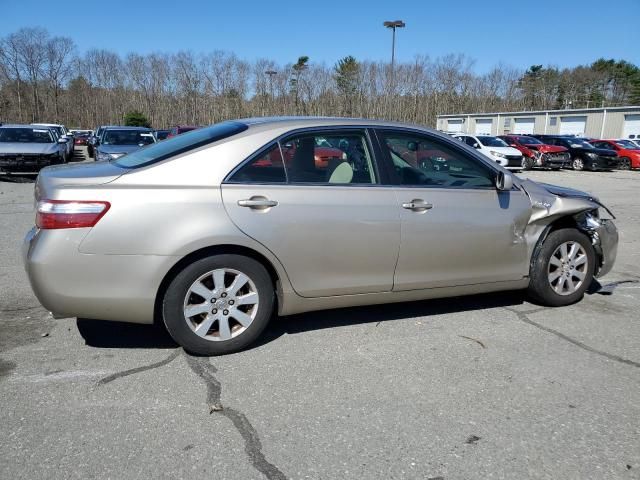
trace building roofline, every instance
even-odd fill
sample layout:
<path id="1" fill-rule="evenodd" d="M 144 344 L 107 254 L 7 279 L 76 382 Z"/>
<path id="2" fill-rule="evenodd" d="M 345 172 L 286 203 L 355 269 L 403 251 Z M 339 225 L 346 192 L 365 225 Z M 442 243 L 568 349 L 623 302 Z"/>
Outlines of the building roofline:
<path id="1" fill-rule="evenodd" d="M 533 115 L 550 113 L 548 114 L 577 113 L 599 112 L 608 111 L 619 111 L 630 110 L 634 111 L 636 110 L 640 111 L 640 105 L 634 106 L 606 107 L 592 108 L 570 109 L 546 110 L 518 111 L 508 112 L 469 113 L 445 114 L 437 115 L 437 118 L 456 118 L 472 116 L 475 117 L 494 116 L 499 115 Z"/>

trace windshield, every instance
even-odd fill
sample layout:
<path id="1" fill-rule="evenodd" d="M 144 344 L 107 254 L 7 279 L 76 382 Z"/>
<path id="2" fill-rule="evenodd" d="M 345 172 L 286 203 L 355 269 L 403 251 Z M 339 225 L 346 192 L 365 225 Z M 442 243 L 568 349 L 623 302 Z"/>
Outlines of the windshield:
<path id="1" fill-rule="evenodd" d="M 508 144 L 501 139 L 496 137 L 490 136 L 477 136 L 478 140 L 485 146 L 498 147 L 508 147 Z"/>
<path id="2" fill-rule="evenodd" d="M 520 137 L 519 139 L 520 143 L 524 144 L 525 145 L 535 145 L 542 144 L 544 143 L 534 137 L 530 137 L 526 136 L 527 137 Z"/>
<path id="3" fill-rule="evenodd" d="M 106 130 L 102 143 L 105 145 L 147 145 L 153 143 L 154 140 L 150 132 L 137 130 Z"/>
<path id="4" fill-rule="evenodd" d="M 213 125 L 209 127 L 196 130 L 164 140 L 146 148 L 136 151 L 118 159 L 114 163 L 119 166 L 127 168 L 137 168 L 149 165 L 175 156 L 197 148 L 232 136 L 242 132 L 248 129 L 247 125 L 241 123 L 229 121 Z"/>
<path id="5" fill-rule="evenodd" d="M 157 140 L 162 140 L 166 139 L 170 131 L 168 130 L 158 130 L 160 131 L 156 131 L 156 136 Z"/>
<path id="6" fill-rule="evenodd" d="M 49 129 L 25 128 L 0 128 L 0 142 L 5 143 L 52 143 L 55 142 Z"/>
<path id="7" fill-rule="evenodd" d="M 64 134 L 63 130 L 62 128 L 58 126 L 59 127 L 48 127 L 50 128 L 54 130 L 55 130 L 58 135 L 58 136 L 62 137 Z"/>
<path id="8" fill-rule="evenodd" d="M 639 150 L 640 148 L 635 144 L 629 140 L 618 140 L 614 143 L 619 146 L 626 149 Z"/>

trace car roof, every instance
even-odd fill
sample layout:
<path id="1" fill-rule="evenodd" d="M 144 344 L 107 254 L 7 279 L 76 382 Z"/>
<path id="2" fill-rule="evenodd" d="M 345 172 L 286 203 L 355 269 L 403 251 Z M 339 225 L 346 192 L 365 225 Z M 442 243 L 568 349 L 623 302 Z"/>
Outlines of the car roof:
<path id="1" fill-rule="evenodd" d="M 41 124 L 2 124 L 1 126 L 0 124 L 0 128 L 30 128 L 47 127 L 47 128 L 51 127 L 51 125 Z"/>
<path id="2" fill-rule="evenodd" d="M 62 124 L 44 123 L 40 123 L 34 122 L 36 123 L 31 123 L 31 125 L 41 126 L 54 127 L 61 127 L 65 126 Z"/>
<path id="3" fill-rule="evenodd" d="M 152 132 L 153 130 L 149 128 L 145 127 L 124 126 L 106 126 L 103 128 L 108 129 L 129 130 L 139 131 L 139 130 Z"/>
<path id="4" fill-rule="evenodd" d="M 257 117 L 245 118 L 234 120 L 237 122 L 243 123 L 251 127 L 261 127 L 282 128 L 284 127 L 299 128 L 329 126 L 359 126 L 382 127 L 395 127 L 414 128 L 423 130 L 428 129 L 421 125 L 379 120 L 374 120 L 361 118 L 329 117 L 291 116 L 281 116 L 277 117 Z M 429 129 L 428 130 L 438 133 L 437 130 Z"/>

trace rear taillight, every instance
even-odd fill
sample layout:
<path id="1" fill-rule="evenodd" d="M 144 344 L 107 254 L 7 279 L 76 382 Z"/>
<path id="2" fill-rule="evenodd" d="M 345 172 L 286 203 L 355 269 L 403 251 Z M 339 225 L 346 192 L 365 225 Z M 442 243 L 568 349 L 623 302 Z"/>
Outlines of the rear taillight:
<path id="1" fill-rule="evenodd" d="M 55 200 L 42 200 L 37 203 L 36 226 L 42 229 L 54 229 L 77 228 L 93 227 L 110 208 L 110 203 L 99 201 L 77 201 Z"/>

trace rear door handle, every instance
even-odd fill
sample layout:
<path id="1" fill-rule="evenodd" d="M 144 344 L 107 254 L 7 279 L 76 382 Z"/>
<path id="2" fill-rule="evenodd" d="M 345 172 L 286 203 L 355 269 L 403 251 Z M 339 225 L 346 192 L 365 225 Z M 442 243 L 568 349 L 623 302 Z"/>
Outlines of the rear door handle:
<path id="1" fill-rule="evenodd" d="M 264 197 L 255 196 L 248 199 L 239 200 L 237 203 L 239 206 L 244 207 L 261 210 L 277 206 L 278 202 L 274 200 L 270 200 Z"/>
<path id="2" fill-rule="evenodd" d="M 424 211 L 429 210 L 433 208 L 433 204 L 424 202 L 424 200 L 420 199 L 414 199 L 409 202 L 403 203 L 402 207 L 409 210 L 418 211 Z"/>

